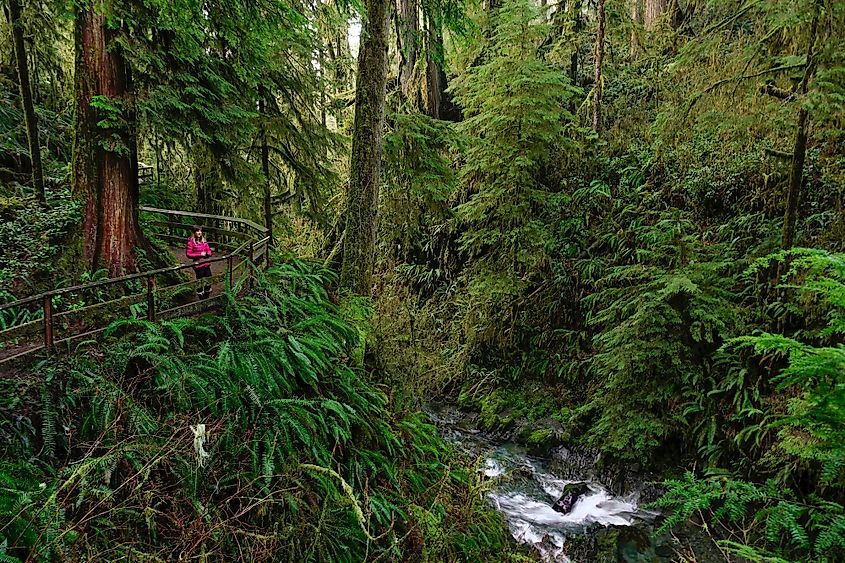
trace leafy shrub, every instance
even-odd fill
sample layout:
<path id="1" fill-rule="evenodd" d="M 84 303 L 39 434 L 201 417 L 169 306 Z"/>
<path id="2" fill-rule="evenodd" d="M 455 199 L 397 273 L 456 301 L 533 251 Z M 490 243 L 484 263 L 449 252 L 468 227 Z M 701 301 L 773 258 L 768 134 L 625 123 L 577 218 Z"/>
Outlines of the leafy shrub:
<path id="1" fill-rule="evenodd" d="M 0 197 L 0 239 L 3 243 L 0 247 L 0 290 L 32 292 L 32 287 L 21 288 L 21 283 L 24 279 L 31 282 L 38 277 L 54 273 L 55 259 L 62 249 L 69 227 L 79 221 L 79 204 L 71 196 L 70 191 L 66 189 L 54 194 L 49 207 L 42 207 L 32 200 L 13 197 Z"/>

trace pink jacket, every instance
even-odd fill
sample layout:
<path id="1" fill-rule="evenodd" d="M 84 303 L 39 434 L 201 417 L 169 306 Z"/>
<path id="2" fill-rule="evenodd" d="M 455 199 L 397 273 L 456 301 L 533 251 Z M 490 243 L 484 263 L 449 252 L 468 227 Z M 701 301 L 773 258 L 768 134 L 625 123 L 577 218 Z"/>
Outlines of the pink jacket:
<path id="1" fill-rule="evenodd" d="M 198 241 L 195 240 L 193 236 L 190 236 L 187 241 L 186 252 L 187 257 L 195 260 L 195 261 L 207 258 L 212 256 L 211 248 L 205 239 Z M 208 264 L 194 266 L 195 270 Z M 205 251 L 205 256 L 201 255 Z"/>

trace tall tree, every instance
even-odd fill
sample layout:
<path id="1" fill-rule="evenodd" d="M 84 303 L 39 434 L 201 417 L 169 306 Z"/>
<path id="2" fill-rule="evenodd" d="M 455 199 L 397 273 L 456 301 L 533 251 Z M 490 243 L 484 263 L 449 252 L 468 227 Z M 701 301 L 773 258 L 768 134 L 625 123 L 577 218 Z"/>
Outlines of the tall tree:
<path id="1" fill-rule="evenodd" d="M 85 201 L 83 221 L 83 248 L 85 260 L 90 268 L 105 267 L 111 277 L 136 270 L 136 247 L 150 247 L 140 229 L 137 209 L 139 197 L 135 112 L 131 74 L 119 43 L 117 21 L 109 19 L 105 11 L 109 7 L 93 0 L 88 0 L 78 8 L 75 24 L 76 120 L 75 124 L 73 172 L 73 192 Z"/>
<path id="2" fill-rule="evenodd" d="M 417 0 L 396 0 L 396 23 L 397 49 L 400 57 L 399 70 L 399 83 L 402 94 L 406 99 L 412 96 L 411 88 L 419 51 L 419 15 Z"/>
<path id="3" fill-rule="evenodd" d="M 273 242 L 273 213 L 271 183 L 270 172 L 270 154 L 267 129 L 265 100 L 263 94 L 259 99 L 259 113 L 265 118 L 262 124 L 261 131 L 261 164 L 263 179 L 262 202 L 264 221 L 264 225 L 267 229 L 271 245 Z"/>
<path id="4" fill-rule="evenodd" d="M 655 31 L 668 5 L 668 0 L 645 0 L 644 24 L 647 31 Z"/>
<path id="5" fill-rule="evenodd" d="M 572 28 L 576 38 L 576 46 L 570 56 L 570 64 L 569 77 L 572 85 L 578 85 L 578 79 L 579 51 L 577 47 L 578 35 L 581 31 L 583 26 L 582 7 L 583 0 L 573 0 L 567 3 L 567 9 L 570 13 L 569 16 L 572 22 Z"/>
<path id="6" fill-rule="evenodd" d="M 505 0 L 504 6 L 497 10 L 491 21 L 490 42 L 486 57 L 454 81 L 455 100 L 464 110 L 464 118 L 457 126 L 457 131 L 468 139 L 460 175 L 468 198 L 455 209 L 463 229 L 459 249 L 480 283 L 502 296 L 518 294 L 530 284 L 532 273 L 542 270 L 544 247 L 550 235 L 539 218 L 554 208 L 553 185 L 546 174 L 556 160 L 568 157 L 573 146 L 571 128 L 574 116 L 567 108 L 580 91 L 570 85 L 567 76 L 543 57 L 537 49 L 549 32 L 550 25 L 538 22 L 540 13 L 532 0 Z"/>
<path id="7" fill-rule="evenodd" d="M 631 13 L 632 27 L 630 43 L 630 54 L 631 60 L 635 60 L 638 58 L 640 45 L 639 40 L 639 28 L 644 24 L 642 0 L 631 0 Z"/>
<path id="8" fill-rule="evenodd" d="M 809 89 L 809 84 L 815 69 L 814 51 L 818 33 L 819 20 L 821 8 L 818 1 L 813 1 L 813 9 L 814 9 L 809 37 L 807 43 L 805 66 L 799 90 L 801 96 L 790 170 L 790 174 L 782 232 L 782 248 L 787 249 L 791 248 L 794 242 L 799 202 L 800 198 L 807 144 L 809 113 L 806 99 Z"/>
<path id="9" fill-rule="evenodd" d="M 426 34 L 427 38 L 425 76 L 425 114 L 438 119 L 444 119 L 457 120 L 458 116 L 447 90 L 448 86 L 447 78 L 442 64 L 444 47 L 443 43 L 442 22 L 439 16 L 433 14 L 426 17 Z"/>
<path id="10" fill-rule="evenodd" d="M 598 0 L 597 15 L 597 28 L 595 50 L 595 81 L 593 93 L 593 114 L 592 116 L 593 128 L 598 133 L 601 125 L 601 109 L 603 85 L 603 78 L 602 71 L 604 55 L 605 27 L 606 23 L 605 6 L 605 0 Z"/>
<path id="11" fill-rule="evenodd" d="M 33 98 L 27 59 L 27 51 L 25 42 L 20 0 L 9 0 L 9 19 L 12 27 L 13 43 L 19 86 L 29 150 L 33 186 L 36 199 L 44 204 L 46 200 L 45 194 L 37 118 L 34 108 Z"/>
<path id="12" fill-rule="evenodd" d="M 358 61 L 358 73 L 356 83 L 355 111 L 349 184 L 346 199 L 346 227 L 340 283 L 344 287 L 356 293 L 368 295 L 374 260 L 374 253 L 377 224 L 377 206 L 380 183 L 388 56 L 388 0 L 366 0 L 367 20 L 362 32 Z"/>

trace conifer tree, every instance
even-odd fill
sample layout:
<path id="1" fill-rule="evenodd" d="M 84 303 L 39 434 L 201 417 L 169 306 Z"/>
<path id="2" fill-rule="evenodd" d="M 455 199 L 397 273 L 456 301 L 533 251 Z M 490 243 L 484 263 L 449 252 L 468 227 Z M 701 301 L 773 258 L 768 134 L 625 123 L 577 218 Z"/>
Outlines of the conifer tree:
<path id="1" fill-rule="evenodd" d="M 387 72 L 388 0 L 367 0 L 367 17 L 359 50 L 355 105 L 355 117 L 352 142 L 351 169 L 346 199 L 346 224 L 340 285 L 361 295 L 369 295 L 374 258 L 378 200 L 380 183 Z"/>
<path id="2" fill-rule="evenodd" d="M 75 24 L 76 119 L 74 143 L 73 192 L 85 202 L 82 230 L 83 254 L 88 267 L 93 270 L 103 265 L 112 277 L 136 270 L 136 247 L 149 247 L 138 223 L 138 167 L 136 138 L 137 124 L 132 76 L 121 45 L 116 41 L 120 30 L 118 22 L 109 17 L 110 3 L 102 4 L 90 0 L 78 7 Z"/>
<path id="3" fill-rule="evenodd" d="M 37 117 L 34 108 L 27 53 L 24 35 L 22 16 L 21 0 L 9 0 L 9 19 L 12 27 L 13 43 L 19 86 L 29 150 L 33 187 L 36 199 L 43 204 L 46 200 L 43 176 L 43 171 L 39 138 Z"/>
<path id="4" fill-rule="evenodd" d="M 467 149 L 461 173 L 469 198 L 457 208 L 458 215 L 465 222 L 466 230 L 461 239 L 461 249 L 474 263 L 473 271 L 480 273 L 479 283 L 489 283 L 508 292 L 518 292 L 527 274 L 537 268 L 544 259 L 542 249 L 547 236 L 540 218 L 546 210 L 553 187 L 547 184 L 543 174 L 544 166 L 571 148 L 574 116 L 565 109 L 576 91 L 569 83 L 565 72 L 542 59 L 538 51 L 549 30 L 549 25 L 537 22 L 537 9 L 526 0 L 508 0 L 494 17 L 491 42 L 486 60 L 457 79 L 453 86 L 456 101 L 464 110 L 464 119 L 457 127 L 467 138 Z"/>

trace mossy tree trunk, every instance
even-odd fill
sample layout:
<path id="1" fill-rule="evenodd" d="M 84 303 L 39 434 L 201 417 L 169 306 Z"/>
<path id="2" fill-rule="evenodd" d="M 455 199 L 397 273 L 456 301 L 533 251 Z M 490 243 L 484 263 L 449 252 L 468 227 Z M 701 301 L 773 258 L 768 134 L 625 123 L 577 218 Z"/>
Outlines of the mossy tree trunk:
<path id="1" fill-rule="evenodd" d="M 583 26 L 582 9 L 582 0 L 575 0 L 567 3 L 567 9 L 570 13 L 569 16 L 572 22 L 572 28 L 577 38 L 581 31 Z M 570 65 L 569 74 L 570 80 L 573 85 L 578 85 L 578 77 L 579 55 L 576 40 L 576 45 L 570 57 Z"/>
<path id="2" fill-rule="evenodd" d="M 414 75 L 419 51 L 419 25 L 418 6 L 416 0 L 396 0 L 396 23 L 397 49 L 400 57 L 399 66 L 399 81 L 400 89 L 404 97 L 408 100 L 414 93 L 412 79 Z"/>
<path id="3" fill-rule="evenodd" d="M 790 171 L 790 177 L 786 197 L 784 220 L 782 228 L 782 249 L 790 249 L 794 244 L 795 234 L 807 146 L 809 122 L 809 112 L 806 106 L 806 98 L 809 91 L 809 85 L 815 70 L 814 50 L 818 32 L 820 6 L 817 0 L 814 4 L 814 12 L 807 47 L 805 69 L 800 87 L 799 112 Z"/>
<path id="4" fill-rule="evenodd" d="M 645 0 L 644 24 L 647 31 L 655 31 L 668 5 L 668 0 Z"/>
<path id="5" fill-rule="evenodd" d="M 370 295 L 370 283 L 374 261 L 375 243 L 378 216 L 377 209 L 380 183 L 388 57 L 388 0 L 367 0 L 367 20 L 363 30 L 359 52 L 356 88 L 354 127 L 352 139 L 351 168 L 346 200 L 346 226 L 340 282 L 341 286 L 359 294 Z"/>
<path id="6" fill-rule="evenodd" d="M 425 110 L 426 114 L 437 119 L 445 119 L 450 118 L 454 120 L 446 91 L 447 85 L 447 79 L 441 63 L 443 48 L 442 34 L 439 25 L 432 17 L 427 19 L 427 33 L 428 43 L 425 74 L 426 78 L 426 90 L 425 95 L 426 101 Z"/>
<path id="7" fill-rule="evenodd" d="M 34 107 L 26 50 L 20 0 L 9 0 L 9 18 L 12 29 L 14 51 L 21 99 L 28 144 L 33 186 L 36 199 L 42 204 L 46 202 L 37 119 Z"/>
<path id="8" fill-rule="evenodd" d="M 151 249 L 141 231 L 138 218 L 139 195 L 135 113 L 130 72 L 119 47 L 116 43 L 117 31 L 108 25 L 106 16 L 90 1 L 77 12 L 75 24 L 75 67 L 76 107 L 72 183 L 75 195 L 84 201 L 82 245 L 84 259 L 90 269 L 105 268 L 112 277 L 137 270 L 137 248 Z"/>
<path id="9" fill-rule="evenodd" d="M 632 24 L 630 52 L 630 57 L 632 61 L 637 59 L 639 55 L 640 45 L 639 31 L 644 22 L 642 0 L 631 0 L 631 16 Z"/>
<path id="10" fill-rule="evenodd" d="M 601 123 L 601 109 L 603 85 L 602 80 L 602 71 L 604 55 L 605 27 L 606 23 L 605 10 L 605 0 L 599 0 L 597 10 L 597 27 L 595 51 L 595 81 L 593 93 L 593 114 L 592 116 L 593 128 L 597 133 L 600 129 Z"/>
<path id="11" fill-rule="evenodd" d="M 263 188 L 263 205 L 264 225 L 267 229 L 270 242 L 272 246 L 274 237 L 273 230 L 273 211 L 270 172 L 270 159 L 267 129 L 267 119 L 265 99 L 263 93 L 259 100 L 259 112 L 263 118 L 261 136 L 262 134 L 261 147 L 261 160 L 262 172 L 264 177 Z"/>

